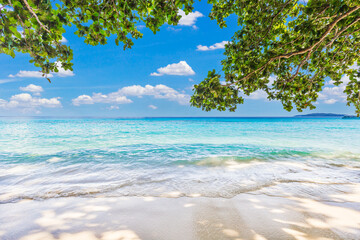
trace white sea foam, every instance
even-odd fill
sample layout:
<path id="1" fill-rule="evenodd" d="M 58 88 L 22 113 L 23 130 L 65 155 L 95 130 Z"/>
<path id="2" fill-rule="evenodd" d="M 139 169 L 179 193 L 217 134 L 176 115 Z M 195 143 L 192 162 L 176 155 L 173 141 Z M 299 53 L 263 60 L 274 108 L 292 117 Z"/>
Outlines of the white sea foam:
<path id="1" fill-rule="evenodd" d="M 119 196 L 170 197 L 198 196 L 207 197 L 219 197 L 230 198 L 242 193 L 249 193 L 259 191 L 268 194 L 273 194 L 289 196 L 304 196 L 316 199 L 325 199 L 331 194 L 337 194 L 350 190 L 353 183 L 360 184 L 360 178 L 357 169 L 341 166 L 335 166 L 314 160 L 302 161 L 252 161 L 242 162 L 232 160 L 228 163 L 229 155 L 223 158 L 219 156 L 215 162 L 203 164 L 209 158 L 185 165 L 181 169 L 170 165 L 151 167 L 145 165 L 139 168 L 125 167 L 121 164 L 100 164 L 88 163 L 60 166 L 50 169 L 44 165 L 36 171 L 28 172 L 10 170 L 7 174 L 16 173 L 21 175 L 8 176 L 8 183 L 16 183 L 5 186 L 0 190 L 0 199 L 1 203 L 18 201 L 22 199 L 42 199 L 79 196 L 84 197 L 93 197 L 98 195 L 111 197 Z M 220 164 L 221 159 L 228 159 Z"/>
<path id="2" fill-rule="evenodd" d="M 47 162 L 52 163 L 54 163 L 59 162 L 64 160 L 64 159 L 57 157 L 53 157 L 49 159 L 48 158 Z"/>

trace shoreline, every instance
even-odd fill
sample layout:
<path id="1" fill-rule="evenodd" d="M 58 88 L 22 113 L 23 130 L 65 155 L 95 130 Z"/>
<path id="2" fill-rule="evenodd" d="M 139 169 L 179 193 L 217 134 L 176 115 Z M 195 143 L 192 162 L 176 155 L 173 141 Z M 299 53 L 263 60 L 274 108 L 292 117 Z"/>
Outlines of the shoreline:
<path id="1" fill-rule="evenodd" d="M 88 240 L 97 239 L 109 240 L 121 239 L 125 240 L 148 239 L 164 240 L 220 239 L 253 239 L 257 240 L 270 239 L 317 239 L 321 240 L 330 239 L 360 239 L 360 203 L 355 201 L 360 196 L 358 192 L 348 196 L 348 200 L 331 202 L 325 201 L 317 201 L 307 198 L 270 196 L 257 192 L 240 194 L 230 199 L 222 198 L 187 197 L 175 198 L 143 197 L 106 197 L 88 198 L 74 197 L 50 199 L 42 201 L 27 200 L 16 203 L 0 204 L 1 217 L 0 222 L 0 239 L 8 240 L 17 239 L 26 240 L 49 239 L 84 239 Z"/>

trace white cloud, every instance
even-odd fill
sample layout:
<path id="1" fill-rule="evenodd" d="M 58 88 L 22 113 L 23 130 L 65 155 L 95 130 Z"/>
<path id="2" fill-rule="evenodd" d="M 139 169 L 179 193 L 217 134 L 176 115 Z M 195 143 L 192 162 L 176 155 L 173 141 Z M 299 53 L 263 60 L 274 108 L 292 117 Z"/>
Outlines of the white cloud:
<path id="1" fill-rule="evenodd" d="M 182 30 L 181 28 L 177 28 L 169 26 L 168 28 L 167 26 L 167 30 L 170 31 L 178 32 Z"/>
<path id="2" fill-rule="evenodd" d="M 355 69 L 353 70 L 359 69 L 360 65 L 359 67 L 358 63 L 356 63 L 354 64 L 348 68 L 351 69 Z"/>
<path id="3" fill-rule="evenodd" d="M 38 93 L 43 92 L 43 88 L 40 86 L 35 85 L 33 84 L 29 84 L 29 85 L 25 87 L 21 87 L 19 88 L 20 90 L 21 91 L 34 93 Z"/>
<path id="4" fill-rule="evenodd" d="M 153 105 L 149 105 L 148 107 L 154 110 L 155 110 L 159 107 Z"/>
<path id="5" fill-rule="evenodd" d="M 119 108 L 119 106 L 113 105 L 107 108 L 109 110 L 118 110 Z"/>
<path id="6" fill-rule="evenodd" d="M 58 72 L 56 74 L 60 77 L 70 77 L 76 75 L 72 72 L 74 71 L 68 70 L 64 70 L 66 69 L 62 68 L 61 64 L 59 62 L 55 63 L 57 64 Z"/>
<path id="7" fill-rule="evenodd" d="M 149 75 L 154 76 L 173 75 L 184 76 L 195 75 L 195 73 L 191 67 L 185 62 L 187 61 L 181 61 L 178 63 L 169 64 L 165 67 L 162 67 L 157 69 L 157 72 L 152 73 Z"/>
<path id="8" fill-rule="evenodd" d="M 245 95 L 244 98 L 254 100 L 267 99 L 267 95 L 268 96 L 266 92 L 262 90 L 258 90 L 250 94 L 250 96 Z"/>
<path id="9" fill-rule="evenodd" d="M 45 78 L 43 77 L 51 78 L 55 76 L 62 77 L 70 77 L 76 75 L 70 70 L 64 70 L 59 62 L 56 62 L 58 70 L 58 72 L 57 73 L 53 72 L 44 75 L 41 71 L 31 71 L 21 70 L 17 73 L 15 74 L 11 74 L 7 77 L 16 78 L 14 77 L 25 78 Z"/>
<path id="10" fill-rule="evenodd" d="M 0 108 L 7 109 L 18 109 L 24 112 L 31 112 L 40 113 L 39 109 L 42 108 L 57 108 L 62 107 L 61 102 L 60 102 L 58 97 L 54 98 L 47 99 L 47 98 L 34 97 L 28 93 L 20 93 L 22 94 L 18 94 L 11 96 L 10 100 L 8 101 L 1 99 L 0 100 Z"/>
<path id="11" fill-rule="evenodd" d="M 94 104 L 94 102 L 92 98 L 90 96 L 86 95 L 81 95 L 76 98 L 72 100 L 73 105 L 78 106 L 82 104 Z"/>
<path id="12" fill-rule="evenodd" d="M 0 79 L 0 84 L 2 84 L 10 82 L 15 82 L 20 80 L 14 79 Z"/>
<path id="13" fill-rule="evenodd" d="M 60 41 L 60 43 L 67 43 L 68 41 L 63 35 L 62 38 Z"/>
<path id="14" fill-rule="evenodd" d="M 179 92 L 165 85 L 160 84 L 155 86 L 147 85 L 143 87 L 139 85 L 136 85 L 124 87 L 115 92 L 107 94 L 97 93 L 93 93 L 92 96 L 86 95 L 82 95 L 72 100 L 73 105 L 78 106 L 85 104 L 103 103 L 120 104 L 132 103 L 133 101 L 126 97 L 133 96 L 139 98 L 145 96 L 151 96 L 157 99 L 164 99 L 177 102 L 182 105 L 186 105 L 189 103 L 190 97 L 189 95 Z"/>
<path id="15" fill-rule="evenodd" d="M 329 86 L 330 84 L 330 86 L 334 84 L 334 81 L 332 80 L 328 81 L 326 81 L 325 84 L 325 86 Z"/>
<path id="16" fill-rule="evenodd" d="M 333 83 L 334 83 L 332 80 L 326 83 L 326 87 L 324 87 L 322 91 L 317 95 L 319 95 L 318 99 L 323 101 L 326 104 L 333 104 L 337 102 L 345 102 L 347 97 L 344 91 L 346 87 L 350 80 L 348 76 L 346 75 L 341 78 L 342 83 L 338 86 L 334 86 Z"/>
<path id="17" fill-rule="evenodd" d="M 9 77 L 15 78 L 13 77 L 30 78 L 36 78 L 53 77 L 53 74 L 45 74 L 45 75 L 40 71 L 30 71 L 20 70 L 17 74 L 13 75 L 14 74 L 10 74 Z"/>
<path id="18" fill-rule="evenodd" d="M 198 45 L 197 47 L 197 51 L 209 51 L 219 49 L 224 49 L 226 44 L 229 42 L 227 41 L 221 41 L 223 42 L 212 44 L 214 45 L 208 46 Z"/>
<path id="19" fill-rule="evenodd" d="M 141 24 L 136 27 L 140 30 L 146 28 L 146 25 L 142 24 Z"/>
<path id="20" fill-rule="evenodd" d="M 107 95 L 105 95 L 101 93 L 93 93 L 93 95 L 92 96 L 86 95 L 82 95 L 72 100 L 73 105 L 78 106 L 85 104 L 104 103 L 119 104 L 123 104 L 132 103 L 132 100 L 131 100 L 125 97 L 127 96 L 120 96 L 111 93 Z"/>
<path id="21" fill-rule="evenodd" d="M 205 16 L 203 14 L 197 11 L 189 13 L 187 16 L 184 11 L 180 9 L 179 10 L 178 15 L 182 16 L 178 23 L 178 25 L 187 26 L 195 26 L 196 20 L 197 22 L 197 18 Z"/>
<path id="22" fill-rule="evenodd" d="M 329 104 L 333 104 L 337 102 L 339 100 L 333 99 L 328 99 L 324 101 L 324 103 Z"/>
<path id="23" fill-rule="evenodd" d="M 324 87 L 322 91 L 317 95 L 319 95 L 318 99 L 323 101 L 323 103 L 328 104 L 333 104 L 337 102 L 346 102 L 347 95 L 344 92 L 348 83 L 350 82 L 349 76 L 345 75 L 340 80 L 342 83 L 337 86 L 334 85 L 334 81 L 332 80 L 326 82 Z M 357 63 L 356 63 L 349 67 L 351 69 L 359 69 L 360 67 Z"/>
<path id="24" fill-rule="evenodd" d="M 277 81 L 277 77 L 275 76 L 271 76 L 269 77 L 269 81 L 267 85 L 267 86 L 271 88 L 275 81 L 276 79 Z"/>
<path id="25" fill-rule="evenodd" d="M 190 97 L 189 95 L 182 93 L 180 93 L 172 88 L 169 87 L 165 85 L 160 84 L 155 86 L 147 85 L 143 87 L 139 85 L 135 85 L 119 89 L 118 93 L 128 96 L 135 96 L 139 97 L 144 96 L 153 96 L 154 98 L 161 99 L 166 99 L 171 101 L 175 101 L 182 105 L 186 105 L 189 103 Z"/>

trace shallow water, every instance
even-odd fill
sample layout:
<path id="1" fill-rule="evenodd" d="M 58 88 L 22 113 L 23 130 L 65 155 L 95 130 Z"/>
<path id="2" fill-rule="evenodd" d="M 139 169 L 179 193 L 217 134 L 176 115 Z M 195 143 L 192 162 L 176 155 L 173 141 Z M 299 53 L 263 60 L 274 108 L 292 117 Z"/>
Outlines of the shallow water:
<path id="1" fill-rule="evenodd" d="M 144 196 L 165 197 L 199 196 L 231 198 L 241 193 L 259 191 L 268 194 L 275 194 L 283 196 L 302 196 L 328 200 L 330 195 L 351 192 L 353 186 L 360 183 L 360 120 L 323 119 L 265 118 L 193 118 L 183 119 L 158 119 L 74 119 L 60 120 L 48 119 L 0 119 L 0 203 L 16 202 L 25 199 L 42 200 L 52 198 L 73 196 L 86 197 Z"/>

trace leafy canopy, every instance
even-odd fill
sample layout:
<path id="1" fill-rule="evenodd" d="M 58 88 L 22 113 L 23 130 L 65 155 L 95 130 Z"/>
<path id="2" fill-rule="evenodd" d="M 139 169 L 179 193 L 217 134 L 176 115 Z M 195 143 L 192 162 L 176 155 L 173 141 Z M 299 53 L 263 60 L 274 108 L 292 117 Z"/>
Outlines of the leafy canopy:
<path id="1" fill-rule="evenodd" d="M 360 71 L 351 66 L 359 62 L 360 47 L 360 0 L 207 0 L 213 7 L 209 17 L 217 21 L 220 27 L 226 27 L 226 17 L 236 14 L 239 28 L 225 48 L 225 58 L 222 62 L 222 75 L 214 70 L 209 72 L 207 78 L 199 84 L 194 86 L 194 94 L 191 100 L 191 105 L 207 111 L 214 109 L 235 111 L 237 105 L 244 102 L 243 97 L 259 90 L 266 91 L 269 100 L 280 100 L 285 109 L 290 111 L 294 106 L 299 111 L 308 108 L 313 109 L 326 78 L 331 78 L 335 85 L 340 85 L 342 75 L 347 74 L 350 80 L 345 89 L 348 105 L 353 104 L 356 108 L 356 112 L 360 115 Z M 133 44 L 132 39 L 142 37 L 141 33 L 137 28 L 138 22 L 144 22 L 155 34 L 164 23 L 176 25 L 179 20 L 178 9 L 184 9 L 185 13 L 192 12 L 194 0 L 58 0 L 56 5 L 49 0 L 0 0 L 1 7 L 0 26 L 0 52 L 15 57 L 15 52 L 29 53 L 35 66 L 39 66 L 44 74 L 53 71 L 58 71 L 60 61 L 62 68 L 72 70 L 72 50 L 60 42 L 66 26 L 75 26 L 77 35 L 84 38 L 85 43 L 93 45 L 106 44 L 109 36 L 116 33 L 116 44 L 123 43 L 125 48 L 130 48 Z"/>
<path id="2" fill-rule="evenodd" d="M 225 48 L 225 58 L 222 62 L 225 84 L 220 85 L 220 75 L 210 71 L 207 79 L 195 87 L 195 92 L 191 100 L 192 105 L 207 111 L 213 109 L 234 111 L 237 104 L 243 102 L 243 95 L 249 95 L 258 90 L 266 91 L 269 100 L 280 100 L 286 110 L 290 111 L 295 106 L 299 112 L 306 108 L 315 109 L 314 105 L 324 84 L 326 76 L 331 78 L 336 86 L 341 84 L 341 77 L 345 74 L 349 75 L 350 80 L 345 89 L 348 105 L 355 104 L 357 114 L 360 114 L 360 86 L 359 71 L 351 67 L 359 61 L 360 29 L 360 0 L 311 0 L 307 1 L 287 0 L 219 0 L 213 2 L 213 8 L 210 17 L 217 20 L 221 28 L 226 26 L 224 19 L 231 14 L 236 14 L 238 18 L 238 24 L 243 27 L 233 35 L 232 41 Z M 275 78 L 274 83 L 269 81 Z M 233 94 L 236 90 L 237 94 Z"/>
<path id="3" fill-rule="evenodd" d="M 31 57 L 31 61 L 35 66 L 40 67 L 43 73 L 58 72 L 59 62 L 65 70 L 72 70 L 72 65 L 71 61 L 73 57 L 72 51 L 69 46 L 62 44 L 62 35 L 65 31 L 65 26 L 74 26 L 77 30 L 74 34 L 84 38 L 84 42 L 91 45 L 106 44 L 109 36 L 115 33 L 116 37 L 115 42 L 118 46 L 121 41 L 124 45 L 124 49 L 129 48 L 133 45 L 132 39 L 143 36 L 137 28 L 137 23 L 142 22 L 155 33 L 159 30 L 159 27 L 166 23 L 171 24 L 175 24 L 179 21 L 180 17 L 177 13 L 179 9 L 184 9 L 185 13 L 190 13 L 193 9 L 193 0 L 102 0 L 61 0 L 57 1 L 43 0 L 0 0 L 0 52 L 15 57 L 15 52 L 29 53 Z"/>

